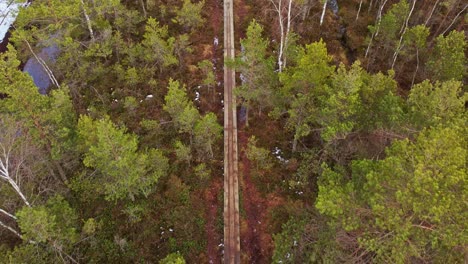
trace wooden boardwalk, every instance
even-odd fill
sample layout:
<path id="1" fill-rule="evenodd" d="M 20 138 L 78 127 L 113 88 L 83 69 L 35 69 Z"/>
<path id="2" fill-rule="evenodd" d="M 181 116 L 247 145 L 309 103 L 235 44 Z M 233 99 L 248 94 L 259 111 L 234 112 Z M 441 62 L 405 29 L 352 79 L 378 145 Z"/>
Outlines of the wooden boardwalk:
<path id="1" fill-rule="evenodd" d="M 236 263 L 240 263 L 240 244 L 239 221 L 239 201 L 238 160 L 237 128 L 236 105 L 236 100 L 232 90 L 235 86 L 235 71 L 224 66 L 224 263 L 229 264 Z M 224 59 L 234 59 L 235 55 L 234 44 L 233 2 L 233 0 L 224 0 Z"/>

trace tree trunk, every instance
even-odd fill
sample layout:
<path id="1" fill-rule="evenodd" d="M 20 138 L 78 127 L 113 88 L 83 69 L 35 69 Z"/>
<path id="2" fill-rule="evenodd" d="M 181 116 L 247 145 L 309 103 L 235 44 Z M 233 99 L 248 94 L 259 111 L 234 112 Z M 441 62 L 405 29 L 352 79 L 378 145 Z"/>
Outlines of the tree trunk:
<path id="1" fill-rule="evenodd" d="M 297 148 L 298 139 L 297 141 L 296 137 L 294 137 L 293 141 L 292 152 L 296 152 Z"/>
<path id="2" fill-rule="evenodd" d="M 142 8 L 143 13 L 145 18 L 147 18 L 147 12 L 145 6 L 144 0 L 140 0 L 140 1 Z"/>
<path id="3" fill-rule="evenodd" d="M 95 40 L 94 33 L 92 27 L 90 19 L 86 10 L 85 4 L 83 0 L 79 0 L 81 1 L 81 4 L 85 18 L 90 35 L 91 38 L 94 43 Z"/>
<path id="4" fill-rule="evenodd" d="M 382 14 L 384 7 L 386 4 L 388 0 L 385 0 L 384 2 L 379 9 L 379 10 L 376 21 L 378 22 L 376 23 L 377 27 L 376 30 L 373 35 L 372 33 L 371 39 L 366 50 L 365 54 L 365 58 L 367 58 L 369 52 L 373 41 L 374 37 L 378 35 L 380 27 L 381 17 L 382 19 Z"/>
<path id="5" fill-rule="evenodd" d="M 320 25 L 324 24 L 323 23 L 324 17 L 326 12 L 327 4 L 327 2 L 329 1 L 325 0 L 323 8 L 322 13 L 320 20 Z"/>
<path id="6" fill-rule="evenodd" d="M 356 20 L 357 21 L 358 20 L 362 5 L 363 1 L 364 0 L 361 0 L 359 6 L 356 17 L 355 21 Z"/>
<path id="7" fill-rule="evenodd" d="M 28 47 L 28 48 L 33 55 L 34 57 L 42 67 L 48 76 L 50 80 L 56 87 L 60 88 L 60 86 L 55 76 L 52 71 L 45 62 L 45 61 L 38 56 L 37 55 L 32 48 L 29 42 L 25 39 L 23 39 L 27 45 Z"/>
<path id="8" fill-rule="evenodd" d="M 463 9 L 458 13 L 452 21 L 450 25 L 441 33 L 443 35 L 449 30 L 458 18 L 460 15 L 461 14 L 465 11 L 468 6 L 468 4 L 466 5 L 465 5 Z"/>
<path id="9" fill-rule="evenodd" d="M 428 23 L 430 19 L 431 19 L 434 12 L 440 1 L 441 0 L 437 0 L 432 9 L 429 15 L 429 16 L 426 20 L 424 25 L 427 26 Z"/>
<path id="10" fill-rule="evenodd" d="M 391 69 L 393 69 L 397 59 L 399 52 L 400 52 L 403 39 L 404 36 L 409 26 L 409 19 L 410 19 L 415 7 L 416 0 L 413 0 L 413 4 L 411 9 L 405 21 L 401 34 L 398 45 L 395 51 L 393 56 L 393 60 L 392 64 Z"/>
<path id="11" fill-rule="evenodd" d="M 411 86 L 411 88 L 414 84 L 415 80 L 419 67 L 419 50 L 420 49 L 416 48 L 416 54 L 417 62 L 416 69 L 413 75 Z"/>
<path id="12" fill-rule="evenodd" d="M 246 119 L 245 124 L 245 126 L 248 127 L 249 125 L 249 114 L 248 116 L 249 111 L 249 107 L 246 107 L 245 116 L 245 121 Z"/>

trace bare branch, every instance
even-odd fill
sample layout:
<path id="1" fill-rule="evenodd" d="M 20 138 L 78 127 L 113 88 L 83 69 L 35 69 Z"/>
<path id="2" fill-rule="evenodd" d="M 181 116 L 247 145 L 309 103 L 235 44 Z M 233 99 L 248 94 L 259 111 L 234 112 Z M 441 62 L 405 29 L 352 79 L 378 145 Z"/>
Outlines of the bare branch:
<path id="1" fill-rule="evenodd" d="M 22 239 L 22 237 L 20 233 L 11 227 L 6 225 L 6 224 L 1 221 L 0 222 L 0 226 L 1 226 L 5 228 L 10 231 L 21 239 Z"/>
<path id="2" fill-rule="evenodd" d="M 11 214 L 4 210 L 0 208 L 0 212 L 15 220 L 18 219 L 12 214 Z"/>
<path id="3" fill-rule="evenodd" d="M 91 22 L 86 10 L 85 4 L 83 0 L 80 0 L 82 8 L 85 18 L 92 41 L 96 40 L 95 39 L 94 34 L 92 27 Z"/>
<path id="4" fill-rule="evenodd" d="M 442 35 L 444 35 L 452 26 L 461 14 L 467 9 L 468 5 L 467 3 L 462 10 L 458 13 L 452 21 L 450 25 L 442 32 Z"/>

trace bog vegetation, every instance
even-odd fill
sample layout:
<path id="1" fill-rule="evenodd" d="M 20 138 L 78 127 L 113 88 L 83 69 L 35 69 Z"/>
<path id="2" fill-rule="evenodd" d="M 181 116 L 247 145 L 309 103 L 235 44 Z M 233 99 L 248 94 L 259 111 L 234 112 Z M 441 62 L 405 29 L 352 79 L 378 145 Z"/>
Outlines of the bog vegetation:
<path id="1" fill-rule="evenodd" d="M 256 241 L 241 240 L 243 262 L 250 263 L 256 253 L 263 263 L 463 263 L 468 258 L 467 93 L 467 46 L 466 35 L 467 3 L 461 0 L 305 1 L 283 0 L 249 0 L 235 1 L 237 52 L 236 60 L 222 62 L 221 38 L 222 34 L 222 3 L 214 0 L 197 1 L 123 0 L 104 1 L 74 0 L 36 0 L 19 12 L 7 50 L 0 55 L 0 263 L 207 263 L 211 260 L 219 260 L 222 253 L 222 189 L 216 187 L 222 180 L 222 68 L 234 67 L 239 74 L 237 94 L 241 121 L 239 148 L 242 152 L 240 163 L 242 206 L 259 205 L 262 213 L 241 208 L 242 223 L 252 223 L 252 218 L 261 224 Z M 32 56 L 38 59 L 51 83 L 46 95 L 41 95 L 30 76 L 20 70 L 25 61 Z M 43 48 L 54 46 L 60 51 L 55 59 L 37 56 Z M 243 224 L 242 236 L 250 226 Z"/>

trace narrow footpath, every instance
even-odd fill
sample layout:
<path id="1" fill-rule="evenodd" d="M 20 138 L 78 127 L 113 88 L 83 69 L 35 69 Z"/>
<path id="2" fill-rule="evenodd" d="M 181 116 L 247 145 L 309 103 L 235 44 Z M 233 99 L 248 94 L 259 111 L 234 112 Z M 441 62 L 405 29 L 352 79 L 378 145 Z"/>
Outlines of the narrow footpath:
<path id="1" fill-rule="evenodd" d="M 235 86 L 235 71 L 227 67 L 224 67 L 224 247 L 224 263 L 229 264 L 240 263 L 240 243 L 239 220 L 239 194 L 238 165 L 237 125 L 236 106 L 236 100 L 232 90 Z M 224 59 L 234 59 L 235 55 L 234 42 L 234 27 L 233 4 L 233 0 L 224 0 Z"/>

